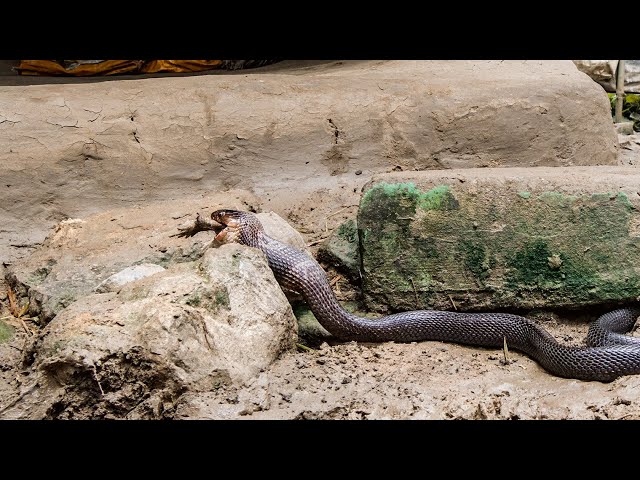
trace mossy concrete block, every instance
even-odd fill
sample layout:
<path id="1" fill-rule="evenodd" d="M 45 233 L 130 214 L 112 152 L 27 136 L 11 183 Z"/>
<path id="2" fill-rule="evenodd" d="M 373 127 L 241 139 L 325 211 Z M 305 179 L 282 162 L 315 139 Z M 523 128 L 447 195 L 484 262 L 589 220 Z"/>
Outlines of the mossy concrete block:
<path id="1" fill-rule="evenodd" d="M 640 296 L 640 171 L 632 167 L 604 167 L 583 167 L 480 169 L 393 173 L 376 176 L 364 189 L 357 220 L 362 263 L 363 289 L 368 307 L 380 311 L 397 311 L 425 308 L 471 310 L 482 310 L 502 308 L 573 307 L 630 301 Z"/>
<path id="2" fill-rule="evenodd" d="M 352 280 L 359 281 L 360 277 L 360 258 L 358 246 L 358 239 L 357 228 L 355 219 L 348 219 L 337 228 L 332 234 L 320 247 L 318 251 L 318 258 L 319 260 L 330 264 L 340 271 L 348 276 Z"/>

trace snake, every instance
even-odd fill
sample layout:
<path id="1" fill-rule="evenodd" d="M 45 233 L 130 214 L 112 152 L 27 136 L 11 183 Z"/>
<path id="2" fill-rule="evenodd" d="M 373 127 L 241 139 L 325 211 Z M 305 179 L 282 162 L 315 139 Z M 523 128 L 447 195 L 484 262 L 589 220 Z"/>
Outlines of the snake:
<path id="1" fill-rule="evenodd" d="M 640 306 L 620 308 L 602 315 L 590 324 L 585 345 L 563 345 L 539 324 L 523 316 L 507 313 L 456 312 L 436 310 L 418 310 L 395 313 L 377 318 L 361 317 L 346 311 L 339 303 L 328 280 L 326 272 L 310 254 L 267 235 L 258 217 L 252 212 L 229 209 L 221 209 L 213 212 L 210 217 L 223 227 L 214 238 L 220 243 L 237 243 L 258 249 L 263 253 L 276 280 L 283 289 L 300 293 L 318 321 L 328 332 L 341 341 L 374 342 L 400 342 L 441 341 L 481 347 L 507 347 L 525 353 L 550 373 L 560 377 L 591 381 L 610 382 L 621 376 L 640 373 L 640 339 L 626 334 L 633 328 L 640 313 Z"/>

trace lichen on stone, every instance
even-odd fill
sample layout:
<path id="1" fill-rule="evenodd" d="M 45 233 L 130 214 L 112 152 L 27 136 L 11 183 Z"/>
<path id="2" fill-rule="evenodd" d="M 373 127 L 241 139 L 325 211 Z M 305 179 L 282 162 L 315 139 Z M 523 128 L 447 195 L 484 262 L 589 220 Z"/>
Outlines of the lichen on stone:
<path id="1" fill-rule="evenodd" d="M 0 343 L 5 343 L 11 340 L 13 337 L 15 333 L 15 329 L 13 327 L 2 320 L 0 320 Z"/>

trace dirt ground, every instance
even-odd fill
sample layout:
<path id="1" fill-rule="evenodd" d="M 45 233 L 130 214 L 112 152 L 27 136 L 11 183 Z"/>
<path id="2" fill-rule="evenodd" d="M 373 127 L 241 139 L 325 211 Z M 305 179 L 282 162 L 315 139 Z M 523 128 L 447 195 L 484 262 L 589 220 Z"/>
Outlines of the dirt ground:
<path id="1" fill-rule="evenodd" d="M 384 343 L 380 344 L 331 342 L 287 352 L 246 385 L 221 385 L 217 390 L 206 392 L 185 392 L 163 413 L 162 418 L 189 419 L 640 419 L 640 404 L 637 393 L 640 388 L 640 376 L 622 377 L 610 383 L 589 382 L 555 377 L 544 370 L 533 360 L 515 351 L 508 351 L 506 362 L 503 350 L 481 348 L 427 341 L 408 344 Z M 314 254 L 321 240 L 353 214 L 359 193 L 358 180 L 337 192 L 314 192 L 283 212 L 286 219 L 302 233 Z M 24 364 L 31 342 L 38 336 L 39 326 L 30 321 L 22 322 L 13 319 L 11 323 L 17 332 L 10 342 L 0 344 L 0 418 L 12 418 L 5 414 L 21 397 L 30 393 L 29 370 Z M 575 312 L 519 312 L 539 321 L 561 342 L 578 345 L 584 341 L 589 322 L 602 312 L 596 311 Z M 341 301 L 357 300 L 360 292 L 341 277 L 333 286 Z M 4 292 L 0 297 L 4 307 L 9 303 Z M 267 200 L 258 208 L 267 209 L 272 206 Z M 338 274 L 328 267 L 329 276 L 332 280 Z M 6 284 L 2 283 L 0 291 L 6 292 Z M 8 313 L 5 307 L 1 316 L 5 317 Z"/>

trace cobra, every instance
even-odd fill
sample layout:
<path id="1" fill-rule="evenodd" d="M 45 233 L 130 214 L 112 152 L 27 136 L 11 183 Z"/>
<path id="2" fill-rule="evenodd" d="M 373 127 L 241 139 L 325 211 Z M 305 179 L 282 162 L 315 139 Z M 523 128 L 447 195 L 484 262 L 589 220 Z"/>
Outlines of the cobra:
<path id="1" fill-rule="evenodd" d="M 281 287 L 301 293 L 313 313 L 322 326 L 339 339 L 347 341 L 378 342 L 390 341 L 409 342 L 432 340 L 487 347 L 502 347 L 505 341 L 509 347 L 527 354 L 552 374 L 563 377 L 608 382 L 620 376 L 640 373 L 640 340 L 625 334 L 630 331 L 640 313 L 640 307 L 621 308 L 601 316 L 590 325 L 587 337 L 587 346 L 569 346 L 558 343 L 552 335 L 535 322 L 522 316 L 504 313 L 467 313 L 431 310 L 419 310 L 392 314 L 375 319 L 359 317 L 344 310 L 337 300 L 322 268 L 313 258 L 304 252 L 268 236 L 258 218 L 253 213 L 227 209 L 212 212 L 211 218 L 225 227 L 215 237 L 222 243 L 235 242 L 261 250 Z"/>

